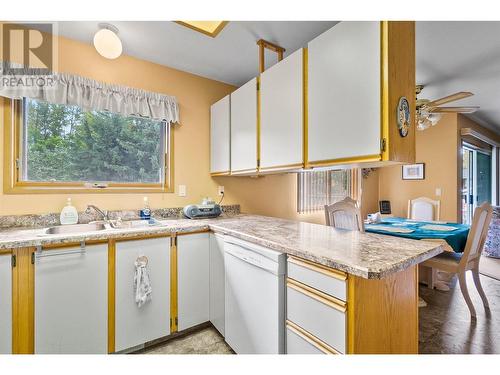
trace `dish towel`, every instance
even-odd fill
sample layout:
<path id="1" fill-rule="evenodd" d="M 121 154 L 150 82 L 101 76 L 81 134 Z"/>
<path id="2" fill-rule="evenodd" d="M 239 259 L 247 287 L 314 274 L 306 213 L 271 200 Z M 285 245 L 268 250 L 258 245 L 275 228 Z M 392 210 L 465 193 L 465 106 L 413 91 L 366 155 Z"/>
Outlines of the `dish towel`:
<path id="1" fill-rule="evenodd" d="M 148 268 L 147 269 L 148 259 L 144 256 L 142 256 L 137 258 L 134 264 L 135 266 L 134 283 L 135 301 L 139 309 L 147 302 L 151 300 L 152 287 L 151 285 Z"/>

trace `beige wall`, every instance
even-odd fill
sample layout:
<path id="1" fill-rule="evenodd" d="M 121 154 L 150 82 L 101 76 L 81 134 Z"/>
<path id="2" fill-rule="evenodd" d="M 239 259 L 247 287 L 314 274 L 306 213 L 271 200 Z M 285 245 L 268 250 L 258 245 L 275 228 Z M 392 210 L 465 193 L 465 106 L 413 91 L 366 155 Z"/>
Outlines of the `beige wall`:
<path id="1" fill-rule="evenodd" d="M 172 193 L 160 193 L 148 194 L 152 207 L 175 207 L 198 202 L 206 195 L 216 198 L 217 185 L 209 176 L 209 109 L 210 105 L 233 90 L 232 86 L 131 57 L 122 56 L 115 60 L 108 60 L 100 56 L 91 45 L 59 37 L 59 71 L 80 75 L 104 82 L 113 83 L 176 96 L 180 104 L 181 125 L 175 125 L 174 183 L 176 190 L 179 184 L 187 185 L 187 197 L 180 197 Z M 77 209 L 84 210 L 86 203 L 93 203 L 105 209 L 136 208 L 141 207 L 143 194 L 93 194 L 10 195 L 0 194 L 0 215 L 15 214 L 57 212 L 65 205 L 66 197 L 71 196 Z M 236 203 L 229 191 L 224 201 L 228 203 Z M 0 144 L 3 144 L 3 127 L 1 125 Z M 0 113 L 1 122 L 4 114 Z M 4 177 L 1 172 L 0 180 Z M 3 159 L 3 151 L 0 158 Z"/>
<path id="2" fill-rule="evenodd" d="M 252 177 L 216 177 L 217 184 L 224 185 L 226 192 L 230 192 L 236 201 L 240 203 L 242 212 L 255 214 L 266 215 L 295 220 L 324 224 L 325 220 L 323 211 L 311 213 L 297 213 L 297 178 L 296 174 L 285 174 L 281 175 L 270 175 L 256 178 Z M 363 191 L 362 200 L 362 212 L 363 216 L 370 212 L 378 212 L 378 171 L 373 171 L 366 180 L 363 177 L 362 186 Z"/>

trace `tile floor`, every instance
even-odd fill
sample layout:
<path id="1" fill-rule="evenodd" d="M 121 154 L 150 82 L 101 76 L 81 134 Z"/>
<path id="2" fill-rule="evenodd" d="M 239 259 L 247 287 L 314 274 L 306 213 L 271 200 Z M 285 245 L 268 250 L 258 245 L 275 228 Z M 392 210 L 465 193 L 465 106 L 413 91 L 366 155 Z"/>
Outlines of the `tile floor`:
<path id="1" fill-rule="evenodd" d="M 479 297 L 469 274 L 468 280 L 469 291 L 477 312 L 477 320 L 476 324 L 471 324 L 469 312 L 461 293 L 456 276 L 451 280 L 449 293 L 429 289 L 425 286 L 420 285 L 420 294 L 429 305 L 419 309 L 420 318 L 419 351 L 423 354 L 439 354 L 496 353 L 500 354 L 500 281 L 481 275 L 481 281 L 489 300 L 490 306 L 490 314 L 486 313 Z M 223 337 L 212 327 L 207 327 L 195 332 L 152 347 L 142 351 L 141 354 L 233 354 L 232 350 L 224 341 Z"/>
<path id="2" fill-rule="evenodd" d="M 445 292 L 430 289 L 420 284 L 420 296 L 427 302 L 428 306 L 419 309 L 419 352 L 423 354 L 437 354 L 441 353 L 452 354 L 462 354 L 475 353 L 489 354 L 493 353 L 500 354 L 500 281 L 483 275 L 479 276 L 489 302 L 490 308 L 490 313 L 485 311 L 472 279 L 468 271 L 467 281 L 469 293 L 476 309 L 477 319 L 476 323 L 471 323 L 469 311 L 461 293 L 457 278 L 453 278 L 450 284 L 451 291 Z"/>

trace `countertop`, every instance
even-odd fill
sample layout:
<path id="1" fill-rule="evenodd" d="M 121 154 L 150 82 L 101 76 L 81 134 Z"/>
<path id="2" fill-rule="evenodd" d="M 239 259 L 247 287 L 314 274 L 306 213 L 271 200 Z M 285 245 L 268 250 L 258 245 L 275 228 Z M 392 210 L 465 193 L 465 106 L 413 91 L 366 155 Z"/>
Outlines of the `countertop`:
<path id="1" fill-rule="evenodd" d="M 341 230 L 321 225 L 287 220 L 271 217 L 239 214 L 211 219 L 194 220 L 184 219 L 176 219 L 160 220 L 162 226 L 156 226 L 120 229 L 112 229 L 74 234 L 45 234 L 45 229 L 16 228 L 0 230 L 0 250 L 24 247 L 29 247 L 94 240 L 116 239 L 155 234 L 186 233 L 207 230 L 229 235 L 285 253 L 289 254 L 368 279 L 379 279 L 422 262 L 442 252 L 442 247 L 438 243 L 405 239 L 384 235 Z"/>

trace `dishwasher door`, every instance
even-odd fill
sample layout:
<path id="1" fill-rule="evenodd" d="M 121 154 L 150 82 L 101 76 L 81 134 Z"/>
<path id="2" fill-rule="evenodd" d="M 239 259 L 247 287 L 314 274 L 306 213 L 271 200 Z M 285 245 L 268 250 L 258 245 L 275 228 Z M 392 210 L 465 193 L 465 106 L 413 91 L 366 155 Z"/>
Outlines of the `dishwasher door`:
<path id="1" fill-rule="evenodd" d="M 259 246 L 255 246 L 246 242 L 229 238 L 225 244 L 225 340 L 237 354 L 279 354 L 284 353 L 285 309 L 284 297 L 285 293 L 284 272 L 285 266 L 285 255 Z"/>

